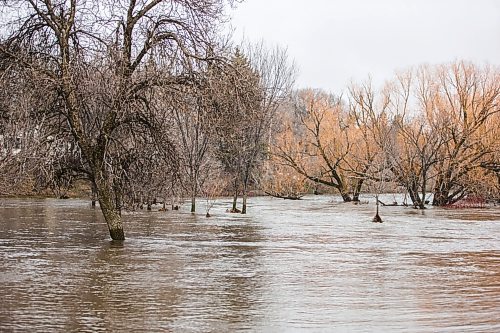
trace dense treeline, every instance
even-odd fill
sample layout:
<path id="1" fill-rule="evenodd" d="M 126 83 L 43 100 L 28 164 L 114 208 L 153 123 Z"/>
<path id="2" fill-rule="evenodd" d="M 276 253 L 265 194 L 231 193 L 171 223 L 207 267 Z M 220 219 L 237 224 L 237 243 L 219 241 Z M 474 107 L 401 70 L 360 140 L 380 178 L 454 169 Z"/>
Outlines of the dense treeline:
<path id="1" fill-rule="evenodd" d="M 283 115 L 283 125 L 273 147 L 275 163 L 283 164 L 280 172 L 288 181 L 276 177 L 266 185 L 275 192 L 286 191 L 295 193 L 305 190 L 301 179 L 296 177 L 296 173 L 311 181 L 335 189 L 345 201 L 358 200 L 362 191 L 376 192 L 398 189 L 406 193 L 415 207 L 424 208 L 428 201 L 437 206 L 451 205 L 464 198 L 473 196 L 488 199 L 498 199 L 500 191 L 499 129 L 500 113 L 500 73 L 498 69 L 488 66 L 480 67 L 466 61 L 437 66 L 423 66 L 398 74 L 379 91 L 375 90 L 369 82 L 359 85 L 352 85 L 345 96 L 340 98 L 319 90 L 302 90 L 295 93 L 289 112 Z"/>
<path id="2" fill-rule="evenodd" d="M 346 201 L 358 201 L 361 193 L 403 189 L 415 207 L 424 208 L 429 199 L 435 205 L 448 205 L 468 196 L 499 198 L 500 185 L 499 138 L 499 110 L 500 76 L 498 68 L 460 62 L 439 66 L 424 66 L 398 74 L 378 92 L 369 82 L 351 86 L 343 97 L 318 90 L 306 89 L 292 92 L 294 69 L 281 49 L 268 50 L 262 45 L 230 46 L 215 28 L 224 21 L 224 0 L 85 1 L 29 0 L 2 2 L 2 16 L 8 19 L 0 43 L 0 194 L 33 193 L 49 188 L 60 197 L 78 180 L 88 184 L 103 213 L 113 239 L 124 239 L 121 211 L 161 202 L 177 206 L 181 198 L 190 197 L 192 213 L 196 211 L 196 198 L 207 197 L 207 216 L 212 198 L 224 194 L 233 196 L 232 211 L 246 213 L 246 200 L 250 189 L 258 189 L 278 197 L 298 199 L 306 192 L 332 187 Z M 236 206 L 240 195 L 243 199 L 241 210 Z"/>

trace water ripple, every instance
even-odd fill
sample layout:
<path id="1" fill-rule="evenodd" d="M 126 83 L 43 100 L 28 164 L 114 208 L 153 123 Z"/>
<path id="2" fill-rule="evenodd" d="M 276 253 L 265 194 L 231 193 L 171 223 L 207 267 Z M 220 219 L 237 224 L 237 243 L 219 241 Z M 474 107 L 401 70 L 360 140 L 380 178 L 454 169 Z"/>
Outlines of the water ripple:
<path id="1" fill-rule="evenodd" d="M 124 215 L 128 240 L 120 243 L 110 242 L 100 213 L 83 200 L 35 200 L 3 199 L 0 210 L 0 331 L 25 331 L 36 332 L 59 331 L 97 332 L 114 331 L 228 332 L 297 331 L 416 332 L 454 331 L 461 332 L 500 332 L 500 209 L 463 210 L 457 211 L 432 208 L 424 212 L 398 207 L 382 207 L 383 224 L 370 223 L 374 210 L 373 204 L 354 206 L 328 197 L 307 197 L 298 203 L 267 198 L 252 198 L 248 216 L 225 213 L 230 201 L 220 201 L 214 207 L 211 219 L 185 212 L 137 212 Z"/>

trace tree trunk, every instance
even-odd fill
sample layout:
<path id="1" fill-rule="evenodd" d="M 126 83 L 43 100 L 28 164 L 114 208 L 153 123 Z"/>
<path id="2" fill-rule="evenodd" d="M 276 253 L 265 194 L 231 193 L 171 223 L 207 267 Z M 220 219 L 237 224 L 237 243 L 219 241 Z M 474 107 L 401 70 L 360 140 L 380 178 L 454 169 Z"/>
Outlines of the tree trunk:
<path id="1" fill-rule="evenodd" d="M 110 235 L 113 240 L 123 240 L 125 239 L 123 227 L 120 214 L 113 206 L 112 199 L 105 197 L 107 196 L 99 195 L 99 203 L 105 220 L 109 229 Z"/>
<path id="2" fill-rule="evenodd" d="M 232 208 L 231 212 L 235 213 L 238 212 L 237 205 L 238 194 L 239 190 L 238 185 L 238 181 L 239 180 L 235 179 L 233 185 L 233 189 L 234 193 L 233 198 Z"/>
<path id="3" fill-rule="evenodd" d="M 196 209 L 196 198 L 194 194 L 192 194 L 191 199 L 191 208 L 190 212 L 193 213 L 195 213 Z"/>
<path id="4" fill-rule="evenodd" d="M 110 237 L 114 240 L 120 240 L 118 241 L 125 240 L 125 239 L 123 227 L 120 215 L 115 211 L 103 207 L 101 209 L 103 213 L 105 219 L 107 223 L 110 234 Z M 101 202 L 100 203 L 102 206 Z"/>
<path id="5" fill-rule="evenodd" d="M 432 205 L 435 206 L 443 206 L 447 204 L 448 202 L 448 192 L 437 189 L 434 192 L 433 201 Z"/>
<path id="6" fill-rule="evenodd" d="M 453 190 L 451 170 L 446 173 L 446 174 L 439 177 L 434 188 L 434 193 L 432 206 L 443 206 L 447 205 L 452 204 L 459 200 L 464 196 L 464 192 L 460 189 Z"/>
<path id="7" fill-rule="evenodd" d="M 196 204 L 197 186 L 196 182 L 197 184 L 196 177 L 195 180 L 193 182 L 191 192 L 191 213 L 195 213 L 196 209 Z"/>
<path id="8" fill-rule="evenodd" d="M 123 240 L 125 239 L 123 227 L 121 219 L 120 209 L 116 205 L 116 201 L 113 196 L 113 188 L 106 179 L 106 177 L 100 175 L 100 177 L 96 177 L 96 188 L 100 207 L 109 230 L 111 238 L 114 240 Z"/>
<path id="9" fill-rule="evenodd" d="M 418 206 L 416 206 L 420 209 L 425 209 L 425 204 L 424 200 L 420 200 L 419 198 Z"/>
<path id="10" fill-rule="evenodd" d="M 238 193 L 236 190 L 235 193 L 233 197 L 232 210 L 232 212 L 236 212 L 237 210 L 237 203 Z"/>
<path id="11" fill-rule="evenodd" d="M 418 191 L 419 190 L 414 187 L 411 187 L 407 189 L 411 199 L 414 207 L 421 209 L 425 209 L 424 199 L 421 199 L 420 195 Z"/>
<path id="12" fill-rule="evenodd" d="M 342 189 L 339 189 L 339 191 L 341 195 L 344 202 L 351 202 L 352 200 L 351 196 Z"/>
<path id="13" fill-rule="evenodd" d="M 247 202 L 247 195 L 245 191 L 243 194 L 243 201 L 241 214 L 246 214 Z"/>
<path id="14" fill-rule="evenodd" d="M 352 201 L 357 202 L 359 202 L 359 196 L 362 188 L 363 182 L 364 184 L 364 179 L 358 179 L 356 182 L 356 187 L 355 185 Z"/>
<path id="15" fill-rule="evenodd" d="M 243 197 L 242 209 L 241 214 L 246 214 L 247 206 L 247 184 L 244 184 L 243 189 L 242 197 Z"/>
<path id="16" fill-rule="evenodd" d="M 191 170 L 191 173 L 194 174 L 191 178 L 191 213 L 197 212 L 196 211 L 196 196 L 198 193 L 198 179 L 197 175 L 195 171 Z"/>
<path id="17" fill-rule="evenodd" d="M 248 186 L 250 175 L 250 169 L 252 168 L 248 164 L 245 170 L 243 186 L 243 192 L 242 194 L 243 198 L 242 209 L 241 214 L 246 214 L 247 210 L 247 196 Z"/>

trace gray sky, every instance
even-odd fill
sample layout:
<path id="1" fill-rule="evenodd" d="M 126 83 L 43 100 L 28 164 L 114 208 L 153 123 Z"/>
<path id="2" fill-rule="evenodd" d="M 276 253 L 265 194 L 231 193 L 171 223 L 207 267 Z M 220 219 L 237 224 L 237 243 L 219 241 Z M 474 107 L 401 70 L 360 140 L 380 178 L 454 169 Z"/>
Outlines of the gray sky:
<path id="1" fill-rule="evenodd" d="M 241 40 L 243 36 L 252 41 L 264 40 L 269 45 L 277 44 L 288 49 L 289 56 L 298 65 L 297 87 L 319 87 L 339 94 L 352 80 L 359 82 L 371 75 L 375 84 L 379 85 L 392 76 L 394 71 L 425 63 L 436 64 L 461 59 L 470 60 L 480 64 L 487 62 L 500 66 L 500 0 L 310 0 L 306 1 L 290 0 L 246 0 L 230 12 L 236 40 Z"/>

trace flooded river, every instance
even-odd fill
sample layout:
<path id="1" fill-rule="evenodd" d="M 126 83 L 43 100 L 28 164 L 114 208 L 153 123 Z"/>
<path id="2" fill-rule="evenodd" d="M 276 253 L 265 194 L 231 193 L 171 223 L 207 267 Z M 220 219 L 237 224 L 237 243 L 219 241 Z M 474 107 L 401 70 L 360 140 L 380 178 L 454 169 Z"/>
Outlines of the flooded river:
<path id="1" fill-rule="evenodd" d="M 382 224 L 370 223 L 375 211 L 373 204 L 356 205 L 339 203 L 336 197 L 310 197 L 298 201 L 289 201 L 267 198 L 251 198 L 248 216 L 226 213 L 229 201 L 218 202 L 212 210 L 213 218 L 205 219 L 201 201 L 199 215 L 188 214 L 186 206 L 177 212 L 144 211 L 124 214 L 127 241 L 120 243 L 111 242 L 99 210 L 93 210 L 88 201 L 0 199 L 0 332 L 157 332 L 500 332 L 500 208 L 450 210 L 431 208 L 424 212 L 402 207 L 381 207 Z"/>

